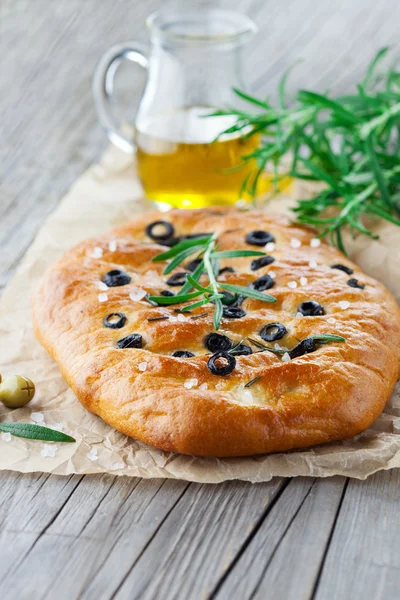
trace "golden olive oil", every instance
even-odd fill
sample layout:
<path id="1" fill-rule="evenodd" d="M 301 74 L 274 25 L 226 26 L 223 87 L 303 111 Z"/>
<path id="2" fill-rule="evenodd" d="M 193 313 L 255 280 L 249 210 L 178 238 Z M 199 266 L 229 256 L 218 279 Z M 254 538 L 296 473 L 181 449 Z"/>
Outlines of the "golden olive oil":
<path id="1" fill-rule="evenodd" d="M 138 172 L 147 197 L 156 202 L 180 208 L 198 208 L 215 204 L 230 205 L 235 204 L 240 198 L 240 188 L 246 174 L 255 168 L 255 161 L 242 162 L 242 156 L 249 154 L 259 146 L 261 136 L 255 135 L 245 139 L 236 133 L 223 135 L 215 141 L 220 133 L 235 124 L 237 117 L 223 116 L 204 118 L 213 110 L 208 107 L 190 107 L 146 119 L 138 119 L 136 127 L 136 137 Z M 260 187 L 265 188 L 265 179 Z M 241 163 L 243 168 L 235 170 Z"/>

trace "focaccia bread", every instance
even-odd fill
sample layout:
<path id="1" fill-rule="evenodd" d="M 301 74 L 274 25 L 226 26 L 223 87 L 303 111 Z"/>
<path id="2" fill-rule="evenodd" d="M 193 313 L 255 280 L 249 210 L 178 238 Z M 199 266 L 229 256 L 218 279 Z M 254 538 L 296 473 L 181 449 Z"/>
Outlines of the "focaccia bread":
<path id="1" fill-rule="evenodd" d="M 212 207 L 208 209 L 147 214 L 99 238 L 86 241 L 71 250 L 45 274 L 33 297 L 33 317 L 37 337 L 57 362 L 64 377 L 82 404 L 116 429 L 139 440 L 168 451 L 207 456 L 242 456 L 300 448 L 351 437 L 366 429 L 380 415 L 400 374 L 400 310 L 390 293 L 379 282 L 365 274 L 336 249 L 319 240 L 311 230 L 290 225 L 286 219 L 271 219 L 261 212 Z M 220 328 L 216 333 L 213 323 L 215 304 L 209 303 L 185 313 L 179 312 L 186 304 L 158 306 L 148 296 L 172 297 L 199 263 L 195 253 L 169 274 L 163 275 L 167 261 L 153 262 L 153 258 L 189 236 L 217 233 L 218 251 L 243 249 L 266 252 L 266 257 L 222 258 L 215 267 L 218 282 L 250 287 L 277 299 L 272 303 L 225 292 L 225 306 Z M 341 336 L 345 341 L 316 342 L 321 335 Z M 203 287 L 210 285 L 206 273 L 198 280 Z M 164 225 L 151 225 L 162 220 Z"/>

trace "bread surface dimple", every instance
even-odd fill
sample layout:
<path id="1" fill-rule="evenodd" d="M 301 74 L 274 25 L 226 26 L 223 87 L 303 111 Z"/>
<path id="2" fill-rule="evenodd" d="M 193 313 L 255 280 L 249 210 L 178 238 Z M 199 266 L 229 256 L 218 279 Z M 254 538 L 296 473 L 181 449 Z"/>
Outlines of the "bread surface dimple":
<path id="1" fill-rule="evenodd" d="M 33 315 L 36 335 L 58 363 L 65 378 L 83 404 L 115 428 L 133 437 L 161 448 L 190 454 L 224 456 L 247 455 L 298 448 L 349 437 L 367 428 L 382 411 L 399 375 L 400 365 L 400 311 L 390 293 L 378 282 L 365 274 L 334 248 L 323 242 L 316 248 L 309 244 L 316 234 L 310 230 L 293 226 L 284 218 L 268 218 L 263 212 L 251 211 L 242 212 L 224 207 L 194 211 L 174 210 L 161 217 L 173 224 L 177 235 L 217 232 L 220 249 L 264 249 L 246 244 L 246 234 L 255 230 L 268 230 L 275 238 L 274 246 L 266 251 L 275 261 L 255 271 L 251 270 L 252 257 L 221 259 L 221 267 L 233 267 L 235 272 L 222 273 L 220 281 L 245 286 L 266 274 L 271 274 L 275 284 L 265 292 L 277 298 L 275 304 L 246 299 L 242 306 L 247 315 L 240 319 L 223 319 L 220 332 L 236 343 L 248 337 L 260 340 L 260 330 L 268 323 L 279 322 L 285 325 L 288 333 L 277 342 L 279 348 L 291 349 L 301 340 L 311 335 L 332 333 L 346 337 L 346 342 L 318 346 L 317 351 L 286 362 L 280 356 L 267 352 L 237 357 L 237 366 L 229 376 L 217 377 L 206 368 L 210 352 L 203 343 L 206 335 L 213 331 L 213 305 L 206 305 L 183 317 L 174 311 L 176 306 L 151 306 L 142 293 L 157 295 L 166 288 L 176 293 L 179 287 L 169 287 L 163 274 L 165 263 L 152 262 L 152 258 L 167 249 L 147 237 L 145 230 L 147 224 L 160 218 L 159 213 L 147 214 L 99 238 L 86 241 L 67 252 L 61 260 L 47 271 L 33 297 Z M 130 284 L 105 289 L 101 282 L 105 274 L 114 269 L 124 270 L 130 278 Z M 325 315 L 301 318 L 298 307 L 307 300 L 315 300 L 324 307 Z M 141 334 L 143 348 L 119 349 L 116 342 L 133 333 Z M 104 318 L 111 313 L 123 313 L 127 319 L 121 330 L 104 327 Z M 194 358 L 176 358 L 171 355 L 178 350 L 193 352 Z M 354 271 L 352 276 L 330 266 L 342 263 Z M 364 289 L 349 287 L 350 277 L 365 285 Z M 181 272 L 195 256 L 191 256 L 171 274 Z M 248 389 L 244 385 L 256 377 L 261 377 Z"/>

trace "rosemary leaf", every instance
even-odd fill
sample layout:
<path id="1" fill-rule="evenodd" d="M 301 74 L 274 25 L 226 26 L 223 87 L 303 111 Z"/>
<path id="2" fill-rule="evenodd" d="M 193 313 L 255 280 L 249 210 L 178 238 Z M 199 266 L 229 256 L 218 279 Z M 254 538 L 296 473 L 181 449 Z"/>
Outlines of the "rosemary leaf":
<path id="1" fill-rule="evenodd" d="M 223 313 L 223 307 L 222 303 L 220 299 L 216 299 L 215 302 L 214 321 L 213 319 L 215 331 L 216 329 L 217 331 L 220 327 L 221 322 Z"/>
<path id="2" fill-rule="evenodd" d="M 345 342 L 345 338 L 344 337 L 333 334 L 315 334 L 317 335 L 313 335 L 309 336 L 317 342 L 319 343 L 340 342 Z"/>
<path id="3" fill-rule="evenodd" d="M 176 254 L 169 264 L 164 268 L 163 274 L 166 275 L 173 271 L 176 267 L 180 265 L 186 258 L 195 253 L 204 250 L 204 246 L 200 245 L 195 245 L 181 251 L 180 253 Z"/>
<path id="4" fill-rule="evenodd" d="M 192 299 L 193 298 L 197 297 L 203 293 L 198 291 L 192 293 L 186 294 L 182 294 L 174 296 L 149 296 L 148 299 L 149 301 L 154 302 L 158 305 L 172 305 L 182 303 Z"/>
<path id="5" fill-rule="evenodd" d="M 231 284 L 219 283 L 219 286 L 225 290 L 247 297 L 254 299 L 259 300 L 266 302 L 275 303 L 277 299 L 267 294 L 258 291 L 252 288 L 236 285 Z"/>
<path id="6" fill-rule="evenodd" d="M 260 375 L 251 380 L 244 385 L 244 388 L 248 388 L 251 387 L 251 386 L 262 378 L 262 376 Z"/>
<path id="7" fill-rule="evenodd" d="M 197 238 L 192 238 L 184 240 L 175 245 L 169 250 L 160 254 L 159 254 L 152 258 L 152 262 L 161 262 L 170 258 L 174 257 L 182 251 L 190 247 L 198 245 L 206 245 L 212 236 L 205 237 Z"/>
<path id="8" fill-rule="evenodd" d="M 224 258 L 248 257 L 257 256 L 265 256 L 266 253 L 264 252 L 248 250 L 234 250 L 230 251 L 226 251 L 214 252 L 212 256 L 219 259 Z"/>

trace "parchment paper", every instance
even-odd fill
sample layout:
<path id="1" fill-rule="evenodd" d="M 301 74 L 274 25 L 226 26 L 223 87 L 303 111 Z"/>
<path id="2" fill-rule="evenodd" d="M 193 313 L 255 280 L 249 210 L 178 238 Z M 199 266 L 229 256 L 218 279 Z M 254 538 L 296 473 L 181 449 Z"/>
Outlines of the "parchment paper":
<path id="1" fill-rule="evenodd" d="M 324 477 L 339 474 L 362 479 L 379 470 L 400 466 L 400 385 L 396 390 L 381 416 L 369 430 L 353 439 L 306 450 L 248 458 L 226 459 L 205 459 L 165 453 L 126 437 L 83 409 L 63 380 L 56 365 L 36 340 L 32 330 L 30 310 L 30 292 L 47 266 L 61 255 L 65 249 L 90 236 L 99 234 L 152 207 L 142 197 L 142 192 L 136 176 L 132 158 L 110 147 L 99 165 L 93 166 L 79 179 L 43 227 L 2 297 L 0 305 L 0 372 L 4 375 L 18 373 L 31 377 L 37 385 L 37 396 L 28 407 L 14 411 L 0 407 L 0 420 L 35 422 L 61 429 L 76 438 L 76 444 L 51 444 L 13 437 L 4 433 L 0 435 L 0 468 L 23 472 L 41 471 L 62 474 L 107 472 L 120 475 L 178 478 L 193 481 L 215 483 L 235 478 L 252 482 L 267 481 L 274 476 L 291 476 L 306 475 Z M 363 237 L 349 243 L 352 257 L 367 272 L 383 281 L 400 301 L 400 230 L 393 225 L 379 225 L 381 240 L 372 242 Z M 283 212 L 294 200 L 279 198 L 265 207 L 268 212 Z"/>

